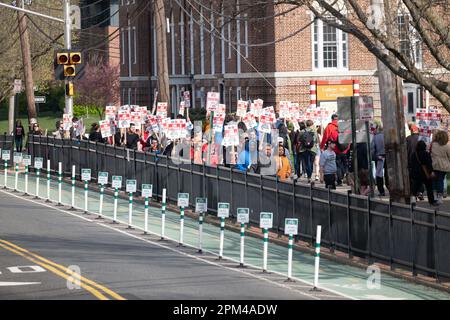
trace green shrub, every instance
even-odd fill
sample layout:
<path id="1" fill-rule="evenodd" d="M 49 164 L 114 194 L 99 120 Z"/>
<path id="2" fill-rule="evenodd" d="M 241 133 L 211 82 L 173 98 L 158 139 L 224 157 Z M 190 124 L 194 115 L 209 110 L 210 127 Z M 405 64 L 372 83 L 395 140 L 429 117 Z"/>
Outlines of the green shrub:
<path id="1" fill-rule="evenodd" d="M 73 110 L 73 116 L 75 117 L 82 118 L 80 117 L 87 118 L 92 118 L 97 117 L 101 120 L 103 113 L 103 108 L 99 108 L 95 106 L 78 105 L 74 105 Z"/>

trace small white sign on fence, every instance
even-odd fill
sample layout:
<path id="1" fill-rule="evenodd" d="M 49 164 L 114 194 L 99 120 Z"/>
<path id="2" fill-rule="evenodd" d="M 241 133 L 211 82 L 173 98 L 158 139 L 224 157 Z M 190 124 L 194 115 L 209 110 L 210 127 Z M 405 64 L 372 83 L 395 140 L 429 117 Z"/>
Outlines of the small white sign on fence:
<path id="1" fill-rule="evenodd" d="M 32 161 L 31 155 L 23 155 L 23 164 L 26 166 L 30 166 Z"/>
<path id="2" fill-rule="evenodd" d="M 298 233 L 298 219 L 296 218 L 286 218 L 285 220 L 285 224 L 284 233 L 287 235 L 297 235 Z"/>
<path id="3" fill-rule="evenodd" d="M 260 215 L 260 228 L 265 229 L 269 229 L 273 227 L 273 213 L 269 212 L 261 212 Z"/>
<path id="4" fill-rule="evenodd" d="M 152 196 L 152 184 L 142 184 L 142 197 L 147 198 L 151 198 Z"/>
<path id="5" fill-rule="evenodd" d="M 122 186 L 122 176 L 112 176 L 112 187 L 114 188 L 118 188 L 119 190 Z"/>
<path id="6" fill-rule="evenodd" d="M 178 199 L 177 203 L 178 207 L 189 207 L 189 193 L 178 193 Z"/>
<path id="7" fill-rule="evenodd" d="M 126 192 L 128 193 L 132 193 L 136 192 L 137 188 L 137 181 L 135 180 L 126 180 Z"/>
<path id="8" fill-rule="evenodd" d="M 13 153 L 13 157 L 14 163 L 21 164 L 23 160 L 23 156 L 21 152 L 15 152 Z"/>
<path id="9" fill-rule="evenodd" d="M 42 169 L 43 167 L 43 158 L 41 157 L 38 157 L 34 158 L 34 167 L 37 169 Z"/>
<path id="10" fill-rule="evenodd" d="M 108 172 L 99 172 L 98 175 L 98 182 L 100 185 L 104 185 L 108 184 Z"/>
<path id="11" fill-rule="evenodd" d="M 197 197 L 196 200 L 195 212 L 200 213 L 208 212 L 207 211 L 207 198 L 203 198 Z"/>
<path id="12" fill-rule="evenodd" d="M 240 223 L 249 223 L 249 208 L 238 208 L 237 211 L 237 222 Z"/>
<path id="13" fill-rule="evenodd" d="M 82 169 L 81 172 L 81 180 L 84 181 L 90 181 L 91 179 L 91 169 Z"/>
<path id="14" fill-rule="evenodd" d="M 10 159 L 10 151 L 8 150 L 2 150 L 2 160 L 7 161 L 11 160 Z"/>
<path id="15" fill-rule="evenodd" d="M 217 216 L 220 218 L 228 218 L 229 216 L 230 205 L 229 203 L 225 203 L 219 202 L 218 205 Z"/>

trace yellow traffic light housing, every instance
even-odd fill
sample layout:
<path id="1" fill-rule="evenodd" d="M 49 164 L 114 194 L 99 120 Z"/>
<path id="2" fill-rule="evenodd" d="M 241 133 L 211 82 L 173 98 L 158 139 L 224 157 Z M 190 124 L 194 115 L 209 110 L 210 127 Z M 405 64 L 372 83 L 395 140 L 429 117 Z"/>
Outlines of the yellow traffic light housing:
<path id="1" fill-rule="evenodd" d="M 70 64 L 80 64 L 81 62 L 81 53 L 79 52 L 71 52 L 70 55 Z"/>
<path id="2" fill-rule="evenodd" d="M 73 65 L 64 65 L 64 76 L 67 77 L 74 77 L 76 73 L 75 70 L 75 66 Z"/>
<path id="3" fill-rule="evenodd" d="M 72 82 L 68 82 L 66 85 L 66 96 L 73 96 L 74 94 L 74 89 L 73 84 Z"/>
<path id="4" fill-rule="evenodd" d="M 64 65 L 69 63 L 69 54 L 67 53 L 57 53 L 57 64 L 62 65 Z"/>

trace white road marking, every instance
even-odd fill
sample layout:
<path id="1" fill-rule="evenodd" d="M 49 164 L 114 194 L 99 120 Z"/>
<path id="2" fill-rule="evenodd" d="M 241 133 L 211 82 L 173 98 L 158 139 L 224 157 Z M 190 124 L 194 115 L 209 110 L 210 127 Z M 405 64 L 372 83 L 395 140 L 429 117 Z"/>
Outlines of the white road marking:
<path id="1" fill-rule="evenodd" d="M 41 282 L 0 282 L 0 287 L 9 286 L 21 286 L 30 285 L 41 284 Z"/>
<path id="2" fill-rule="evenodd" d="M 7 269 L 12 273 L 37 273 L 46 272 L 46 270 L 40 266 L 32 265 L 30 266 L 18 266 L 8 267 Z M 32 269 L 30 270 L 26 270 L 27 269 Z M 25 270 L 23 270 L 24 268 Z"/>

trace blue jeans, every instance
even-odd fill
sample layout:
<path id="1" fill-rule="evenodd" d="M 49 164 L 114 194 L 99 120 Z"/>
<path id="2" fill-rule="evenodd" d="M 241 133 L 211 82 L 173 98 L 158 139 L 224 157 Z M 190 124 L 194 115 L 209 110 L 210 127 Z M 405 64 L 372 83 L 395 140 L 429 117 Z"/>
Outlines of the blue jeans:
<path id="1" fill-rule="evenodd" d="M 444 181 L 446 178 L 446 172 L 438 171 L 434 171 L 436 177 L 433 181 L 433 191 L 434 189 L 437 193 L 441 193 L 441 195 L 444 191 Z"/>
<path id="2" fill-rule="evenodd" d="M 310 179 L 312 175 L 313 170 L 313 166 L 315 157 L 315 153 L 309 150 L 305 150 L 305 151 L 301 153 L 302 159 L 302 161 L 304 165 L 304 171 L 306 172 L 308 179 Z"/>

